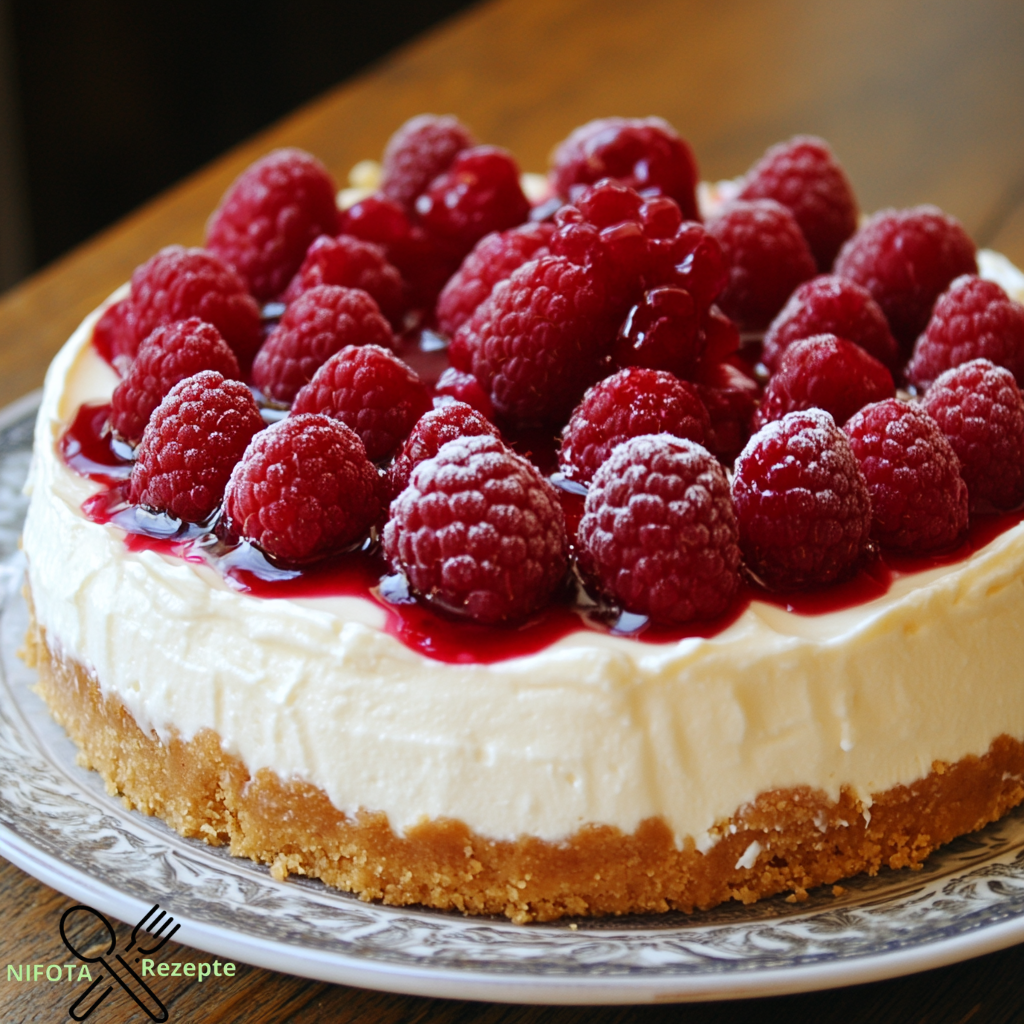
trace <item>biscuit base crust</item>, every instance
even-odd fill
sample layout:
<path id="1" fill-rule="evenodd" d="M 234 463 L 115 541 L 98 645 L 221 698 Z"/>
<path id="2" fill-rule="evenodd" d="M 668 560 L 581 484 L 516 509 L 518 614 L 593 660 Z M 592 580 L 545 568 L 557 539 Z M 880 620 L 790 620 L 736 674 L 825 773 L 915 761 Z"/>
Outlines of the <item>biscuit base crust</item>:
<path id="1" fill-rule="evenodd" d="M 787 890 L 801 900 L 809 887 L 887 868 L 917 867 L 936 847 L 994 821 L 1024 799 L 1024 743 L 1005 734 L 995 739 L 986 755 L 966 757 L 953 764 L 935 762 L 926 778 L 873 795 L 869 809 L 846 789 L 835 802 L 820 791 L 802 787 L 765 792 L 714 828 L 718 843 L 702 854 L 690 839 L 678 850 L 669 826 L 660 818 L 645 819 L 631 835 L 607 825 L 589 825 L 557 844 L 529 836 L 502 842 L 475 835 L 461 820 L 430 820 L 396 836 L 383 812 L 341 813 L 317 786 L 298 780 L 284 780 L 266 768 L 251 774 L 238 757 L 224 751 L 217 733 L 206 729 L 187 742 L 173 737 L 168 744 L 142 730 L 118 698 L 103 695 L 97 681 L 80 665 L 53 650 L 33 618 L 26 641 L 25 660 L 39 669 L 39 692 L 80 750 L 80 762 L 100 772 L 110 794 L 120 794 L 127 806 L 162 818 L 182 835 L 230 846 L 231 854 L 270 864 L 275 879 L 295 873 L 317 878 L 331 886 L 392 905 L 418 904 L 472 914 L 504 914 L 517 923 L 554 920 L 563 916 L 705 910 L 731 898 L 746 903 Z"/>

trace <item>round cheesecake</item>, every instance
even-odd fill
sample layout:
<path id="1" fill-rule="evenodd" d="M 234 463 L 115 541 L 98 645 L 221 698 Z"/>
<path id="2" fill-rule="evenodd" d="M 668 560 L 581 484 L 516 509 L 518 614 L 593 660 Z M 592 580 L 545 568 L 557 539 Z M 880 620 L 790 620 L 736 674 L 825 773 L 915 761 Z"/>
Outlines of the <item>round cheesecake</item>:
<path id="1" fill-rule="evenodd" d="M 100 486 L 65 464 L 59 442 L 84 402 L 107 402 L 119 378 L 91 344 L 100 309 L 82 323 L 49 368 L 37 426 L 24 539 L 33 622 L 28 645 L 46 701 L 111 791 L 181 831 L 268 864 L 276 877 L 302 873 L 370 899 L 543 920 L 566 915 L 706 908 L 732 897 L 746 902 L 870 871 L 919 864 L 936 846 L 994 820 L 1024 798 L 1024 527 L 1018 514 L 960 559 L 893 576 L 884 594 L 825 611 L 755 599 L 715 634 L 658 642 L 579 624 L 548 644 L 499 657 L 431 657 L 387 627 L 389 611 L 379 599 L 355 592 L 276 597 L 248 592 L 201 558 L 129 544 L 124 530 L 82 512 Z M 981 253 L 981 272 L 1021 295 L 1024 276 L 998 255 Z"/>

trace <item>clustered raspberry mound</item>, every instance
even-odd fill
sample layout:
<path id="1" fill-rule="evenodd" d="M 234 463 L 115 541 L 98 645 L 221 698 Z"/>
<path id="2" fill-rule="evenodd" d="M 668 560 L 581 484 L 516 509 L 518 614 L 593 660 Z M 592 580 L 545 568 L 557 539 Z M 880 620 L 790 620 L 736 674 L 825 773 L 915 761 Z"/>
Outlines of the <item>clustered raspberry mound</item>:
<path id="1" fill-rule="evenodd" d="M 1024 307 L 978 273 L 974 246 L 958 222 L 934 207 L 881 211 L 857 230 L 857 200 L 837 157 L 822 140 L 802 135 L 773 147 L 701 214 L 696 161 L 688 144 L 663 120 L 610 118 L 583 125 L 556 148 L 547 180 L 522 178 L 511 154 L 478 141 L 456 118 L 424 114 L 399 128 L 386 147 L 378 189 L 341 193 L 317 159 L 296 149 L 273 152 L 241 174 L 210 219 L 205 249 L 164 248 L 134 272 L 128 297 L 108 307 L 94 330 L 94 344 L 120 374 L 107 423 L 114 457 L 132 451 L 123 501 L 215 535 L 221 544 L 249 544 L 279 571 L 368 553 L 428 608 L 488 626 L 519 625 L 555 600 L 600 608 L 602 622 L 632 617 L 674 626 L 728 615 L 743 585 L 787 592 L 832 586 L 885 552 L 946 552 L 961 544 L 971 516 L 1018 508 L 1024 497 Z M 442 351 L 441 364 L 416 360 Z"/>

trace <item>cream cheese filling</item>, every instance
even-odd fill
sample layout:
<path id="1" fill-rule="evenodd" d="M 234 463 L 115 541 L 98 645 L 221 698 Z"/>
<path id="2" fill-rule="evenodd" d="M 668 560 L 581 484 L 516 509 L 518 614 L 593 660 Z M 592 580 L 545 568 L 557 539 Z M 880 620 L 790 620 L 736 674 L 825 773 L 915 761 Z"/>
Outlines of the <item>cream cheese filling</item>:
<path id="1" fill-rule="evenodd" d="M 690 836 L 702 849 L 714 844 L 713 826 L 765 790 L 809 785 L 835 798 L 847 786 L 864 798 L 929 774 L 933 763 L 983 754 L 1000 733 L 1024 740 L 1024 524 L 1014 527 L 961 563 L 900 578 L 885 597 L 854 608 L 811 617 L 756 601 L 717 637 L 654 645 L 582 630 L 533 655 L 492 664 L 450 664 L 431 661 L 382 631 L 384 612 L 363 598 L 263 599 L 230 590 L 213 570 L 149 551 L 129 552 L 118 528 L 88 521 L 80 505 L 97 487 L 66 468 L 55 444 L 82 401 L 108 399 L 117 378 L 88 342 L 99 311 L 86 318 L 49 369 L 37 425 L 24 544 L 36 614 L 50 644 L 94 673 L 104 693 L 118 696 L 145 730 L 187 738 L 211 728 L 252 773 L 263 768 L 317 785 L 342 811 L 384 811 L 396 833 L 426 819 L 457 818 L 481 836 L 508 840 L 526 834 L 557 842 L 590 822 L 612 825 L 629 834 L 646 818 L 663 817 L 681 844 Z M 991 276 L 1020 271 L 993 254 L 981 263 Z"/>

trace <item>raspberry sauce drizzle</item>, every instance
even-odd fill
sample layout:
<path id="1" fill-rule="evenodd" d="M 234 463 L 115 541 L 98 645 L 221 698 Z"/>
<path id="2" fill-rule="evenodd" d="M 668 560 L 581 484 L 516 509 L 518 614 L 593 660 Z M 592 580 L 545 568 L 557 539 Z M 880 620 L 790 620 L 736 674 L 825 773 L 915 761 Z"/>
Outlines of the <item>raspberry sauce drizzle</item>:
<path id="1" fill-rule="evenodd" d="M 897 577 L 962 561 L 1023 520 L 1024 510 L 973 517 L 963 541 L 951 550 L 919 556 L 886 553 L 867 560 L 852 579 L 807 593 L 771 593 L 751 581 L 743 581 L 729 611 L 718 619 L 675 627 L 659 625 L 594 601 L 578 581 L 570 582 L 550 605 L 515 627 L 489 627 L 461 620 L 409 597 L 392 576 L 376 544 L 297 569 L 275 567 L 255 547 L 223 538 L 215 520 L 194 526 L 129 504 L 126 485 L 133 464 L 113 450 L 108 429 L 109 404 L 89 403 L 82 406 L 58 443 L 61 455 L 70 469 L 102 485 L 102 489 L 83 503 L 83 512 L 91 521 L 114 525 L 125 531 L 125 545 L 130 552 L 148 551 L 213 568 L 233 590 L 266 599 L 354 597 L 370 600 L 385 611 L 385 631 L 413 650 L 441 662 L 486 664 L 532 654 L 583 628 L 654 644 L 717 636 L 735 622 L 755 599 L 801 615 L 818 615 L 852 608 L 883 597 Z M 551 431 L 533 431 L 507 440 L 548 474 L 557 469 L 556 440 Z M 583 511 L 583 495 L 570 486 L 558 489 L 571 539 Z"/>

